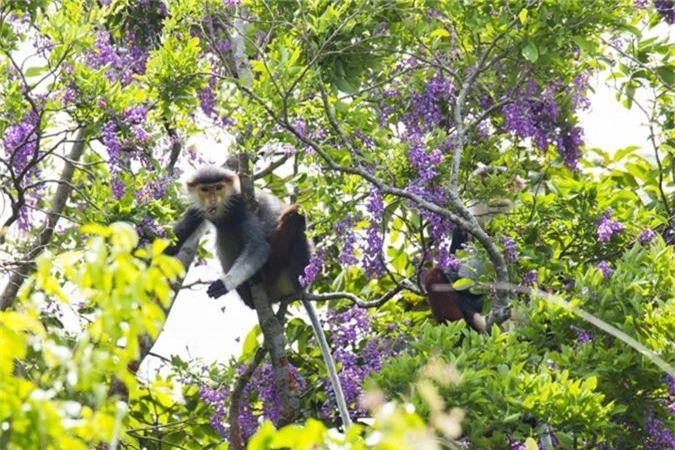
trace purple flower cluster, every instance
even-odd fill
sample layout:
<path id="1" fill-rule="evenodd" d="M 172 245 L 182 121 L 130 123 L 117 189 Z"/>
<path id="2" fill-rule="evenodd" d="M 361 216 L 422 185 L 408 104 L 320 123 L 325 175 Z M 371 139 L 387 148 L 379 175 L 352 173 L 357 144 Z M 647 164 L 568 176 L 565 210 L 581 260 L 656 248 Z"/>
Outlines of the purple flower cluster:
<path id="1" fill-rule="evenodd" d="M 125 186 L 123 182 L 118 178 L 114 176 L 111 182 L 111 190 L 113 194 L 114 197 L 118 200 L 119 200 L 124 196 L 125 190 Z"/>
<path id="2" fill-rule="evenodd" d="M 504 247 L 504 256 L 507 261 L 513 262 L 517 261 L 519 256 L 519 252 L 517 248 L 517 244 L 509 237 L 502 237 L 502 243 Z"/>
<path id="3" fill-rule="evenodd" d="M 310 285 L 316 278 L 321 271 L 323 267 L 325 256 L 325 251 L 322 249 L 318 249 L 311 255 L 309 263 L 304 269 L 304 275 L 299 276 L 298 280 L 302 287 L 306 287 Z"/>
<path id="4" fill-rule="evenodd" d="M 91 66 L 95 68 L 106 68 L 105 75 L 111 81 L 118 81 L 123 85 L 129 85 L 133 80 L 133 76 L 137 74 L 141 75 L 145 73 L 148 54 L 144 49 L 133 44 L 135 37 L 133 34 L 129 34 L 126 39 L 128 46 L 120 45 L 116 45 L 111 42 L 110 34 L 105 30 L 101 30 L 97 32 L 97 36 L 95 44 L 96 48 L 96 52 L 91 52 L 88 56 L 88 61 Z"/>
<path id="5" fill-rule="evenodd" d="M 646 245 L 652 241 L 655 237 L 656 235 L 654 231 L 650 229 L 645 229 L 639 234 L 637 238 L 638 242 L 642 245 Z"/>
<path id="6" fill-rule="evenodd" d="M 198 93 L 201 108 L 203 113 L 208 117 L 214 117 L 216 113 L 215 112 L 215 105 L 216 99 L 215 90 L 217 83 L 217 77 L 210 77 L 206 87 Z"/>
<path id="7" fill-rule="evenodd" d="M 224 424 L 224 420 L 227 414 L 226 401 L 230 393 L 229 388 L 223 386 L 219 386 L 215 389 L 207 386 L 201 386 L 199 390 L 199 394 L 201 401 L 214 408 L 214 412 L 211 417 L 210 422 L 213 429 L 222 437 L 227 437 L 227 430 Z"/>
<path id="8" fill-rule="evenodd" d="M 135 191 L 135 199 L 138 205 L 146 205 L 157 199 L 163 198 L 167 190 L 171 184 L 171 177 L 167 176 L 164 176 L 159 178 L 147 180 L 142 186 Z M 116 189 L 120 189 L 120 187 L 112 185 L 111 188 Z"/>
<path id="9" fill-rule="evenodd" d="M 30 110 L 22 119 L 18 124 L 7 127 L 3 141 L 7 157 L 15 173 L 20 174 L 36 156 L 39 125 L 40 118 L 37 112 Z"/>
<path id="10" fill-rule="evenodd" d="M 348 215 L 336 222 L 333 227 L 334 234 L 343 240 L 338 257 L 339 262 L 345 266 L 353 266 L 357 264 L 358 260 L 355 255 L 354 252 L 356 241 L 356 236 L 354 229 L 355 224 L 359 219 L 359 217 L 355 215 Z"/>
<path id="11" fill-rule="evenodd" d="M 607 279 L 611 277 L 614 271 L 611 267 L 608 262 L 603 260 L 597 266 L 597 267 L 602 273 L 604 278 Z"/>
<path id="12" fill-rule="evenodd" d="M 546 152 L 551 144 L 555 145 L 557 150 L 566 166 L 571 169 L 576 169 L 581 153 L 580 148 L 583 144 L 583 130 L 578 126 L 573 126 L 563 120 L 560 116 L 560 109 L 554 97 L 557 91 L 564 89 L 559 84 L 555 84 L 540 92 L 535 80 L 530 80 L 524 90 L 516 89 L 511 94 L 512 101 L 503 107 L 504 125 L 505 130 L 521 138 L 532 138 L 536 146 L 542 151 Z M 587 77 L 583 74 L 574 79 L 570 90 L 572 94 L 572 105 L 576 108 L 586 109 L 589 103 L 584 94 L 587 87 Z"/>
<path id="13" fill-rule="evenodd" d="M 410 96 L 411 107 L 408 113 L 404 116 L 404 121 L 410 132 L 428 130 L 439 126 L 444 118 L 449 104 L 454 97 L 455 87 L 449 80 L 445 80 L 439 76 L 436 75 L 430 78 L 423 92 L 419 93 L 413 92 Z"/>
<path id="14" fill-rule="evenodd" d="M 575 331 L 577 343 L 580 345 L 584 345 L 588 343 L 592 340 L 590 333 L 583 329 L 573 325 L 570 328 Z"/>
<path id="15" fill-rule="evenodd" d="M 668 396 L 669 396 L 667 408 L 668 412 L 675 415 L 675 377 L 670 376 L 666 374 L 666 380 L 668 387 Z"/>
<path id="16" fill-rule="evenodd" d="M 657 12 L 664 21 L 670 25 L 675 24 L 675 0 L 654 0 L 654 5 Z"/>
<path id="17" fill-rule="evenodd" d="M 122 147 L 117 135 L 117 125 L 114 119 L 109 119 L 101 128 L 101 140 L 107 149 L 111 164 L 115 165 L 119 161 L 120 151 Z"/>
<path id="18" fill-rule="evenodd" d="M 600 242 L 604 242 L 609 241 L 612 236 L 620 233 L 624 230 L 625 226 L 621 223 L 616 221 L 611 220 L 612 213 L 612 209 L 609 207 L 603 216 L 596 224 L 598 239 Z"/>
<path id="19" fill-rule="evenodd" d="M 148 241 L 153 239 L 157 237 L 165 237 L 166 234 L 164 229 L 157 221 L 154 217 L 150 216 L 145 216 L 142 220 L 140 224 L 136 225 L 136 230 L 140 237 L 141 236 L 143 241 Z"/>
<path id="20" fill-rule="evenodd" d="M 643 9 L 647 7 L 649 0 L 634 0 L 634 5 L 636 9 Z"/>
<path id="21" fill-rule="evenodd" d="M 245 441 L 249 440 L 258 429 L 260 416 L 270 420 L 276 425 L 278 425 L 280 413 L 280 405 L 275 386 L 274 370 L 270 363 L 266 363 L 256 370 L 242 393 L 242 401 L 240 406 L 239 423 L 242 432 L 242 436 Z M 201 401 L 214 408 L 214 412 L 210 420 L 210 424 L 217 433 L 225 438 L 229 437 L 225 422 L 229 400 L 230 391 L 228 387 L 220 386 L 214 389 L 203 385 L 199 392 Z M 306 388 L 306 382 L 298 373 L 296 368 L 288 364 L 295 390 L 301 391 Z M 239 373 L 246 369 L 243 365 L 239 369 Z"/>
<path id="22" fill-rule="evenodd" d="M 438 246 L 435 258 L 436 265 L 443 270 L 451 270 L 456 273 L 461 267 L 461 261 L 457 259 L 455 255 L 450 254 L 448 241 L 444 241 Z"/>
<path id="23" fill-rule="evenodd" d="M 340 369 L 339 376 L 343 389 L 347 405 L 352 419 L 365 416 L 367 412 L 361 408 L 359 400 L 363 392 L 361 385 L 367 376 L 380 370 L 384 360 L 392 356 L 392 351 L 384 346 L 385 342 L 374 333 L 370 324 L 367 309 L 355 307 L 341 313 L 332 309 L 327 312 L 324 322 L 334 351 L 334 357 Z M 334 393 L 327 379 L 326 381 L 328 399 L 321 409 L 321 413 L 324 418 L 330 420 L 336 420 L 338 416 Z"/>
<path id="24" fill-rule="evenodd" d="M 40 121 L 40 116 L 32 110 L 24 115 L 20 122 L 7 127 L 0 146 L 0 156 L 7 163 L 22 186 L 27 185 L 40 176 L 41 171 L 34 163 L 39 156 L 38 144 Z M 19 210 L 19 215 L 17 221 L 17 227 L 22 231 L 30 231 L 31 223 L 31 208 L 36 206 L 44 185 L 26 192 L 24 203 Z"/>
<path id="25" fill-rule="evenodd" d="M 675 449 L 675 435 L 673 431 L 670 427 L 654 416 L 653 411 L 649 411 L 644 426 L 647 433 L 647 439 L 643 446 L 643 450 L 652 450 Z"/>
<path id="26" fill-rule="evenodd" d="M 383 275 L 385 270 L 383 263 L 383 241 L 382 232 L 378 223 L 373 222 L 366 231 L 366 240 L 361 244 L 361 248 L 363 256 L 361 261 L 367 278 L 376 278 Z"/>
<path id="27" fill-rule="evenodd" d="M 522 284 L 525 285 L 529 286 L 534 285 L 537 280 L 538 274 L 538 270 L 534 269 L 526 273 L 524 277 L 523 278 Z"/>

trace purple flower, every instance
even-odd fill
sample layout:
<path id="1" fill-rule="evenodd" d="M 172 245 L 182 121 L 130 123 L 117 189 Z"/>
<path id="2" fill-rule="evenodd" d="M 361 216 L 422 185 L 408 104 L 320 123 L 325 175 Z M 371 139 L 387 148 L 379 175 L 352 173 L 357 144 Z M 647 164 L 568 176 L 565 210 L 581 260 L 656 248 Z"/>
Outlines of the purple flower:
<path id="1" fill-rule="evenodd" d="M 392 345 L 388 345 L 390 341 L 382 338 L 374 332 L 371 326 L 367 309 L 355 307 L 342 312 L 331 309 L 327 311 L 326 316 L 322 321 L 329 336 L 332 348 L 336 349 L 333 354 L 340 369 L 338 376 L 341 382 L 350 414 L 353 419 L 366 416 L 367 411 L 361 407 L 359 400 L 363 393 L 362 384 L 367 376 L 382 369 L 382 363 L 393 355 Z M 325 380 L 326 392 L 328 399 L 321 409 L 321 415 L 325 418 L 331 420 L 337 419 L 337 411 L 334 393 L 330 384 Z M 396 328 L 390 328 L 388 335 L 396 332 Z"/>
<path id="2" fill-rule="evenodd" d="M 592 339 L 591 335 L 585 330 L 576 326 L 572 325 L 570 328 L 574 330 L 576 334 L 577 343 L 580 345 L 584 345 L 590 342 Z"/>
<path id="3" fill-rule="evenodd" d="M 513 262 L 517 261 L 519 256 L 519 252 L 517 249 L 517 244 L 509 237 L 502 238 L 502 243 L 504 247 L 504 256 L 507 261 Z"/>
<path id="4" fill-rule="evenodd" d="M 340 263 L 345 266 L 351 266 L 356 265 L 358 261 L 354 253 L 356 242 L 356 235 L 354 231 L 354 224 L 358 217 L 354 216 L 346 216 L 334 224 L 333 229 L 336 236 L 340 239 L 344 239 L 338 257 Z"/>
<path id="5" fill-rule="evenodd" d="M 555 92 L 564 88 L 560 83 L 554 83 L 539 94 L 539 89 L 535 81 L 531 80 L 526 85 L 525 90 L 517 89 L 510 93 L 511 102 L 507 103 L 502 110 L 505 130 L 521 138 L 531 138 L 538 148 L 545 153 L 553 142 L 565 165 L 572 170 L 576 169 L 578 161 L 581 156 L 580 148 L 583 143 L 583 130 L 577 126 L 571 126 L 561 122 L 560 109 L 554 97 Z M 574 79 L 572 86 L 566 87 L 571 93 L 573 107 L 583 109 L 588 108 L 588 100 L 585 94 L 587 87 L 587 74 L 583 73 Z"/>
<path id="6" fill-rule="evenodd" d="M 597 267 L 602 273 L 604 278 L 606 279 L 610 278 L 614 271 L 610 266 L 608 262 L 603 260 L 597 266 Z"/>
<path id="7" fill-rule="evenodd" d="M 234 8 L 240 5 L 241 1 L 242 0 L 222 0 L 224 5 L 228 8 Z"/>
<path id="8" fill-rule="evenodd" d="M 366 208 L 373 218 L 381 219 L 382 215 L 384 211 L 384 204 L 380 194 L 378 190 L 373 190 L 367 198 L 366 201 Z"/>
<path id="9" fill-rule="evenodd" d="M 121 199 L 124 195 L 125 190 L 125 186 L 123 182 L 118 179 L 113 179 L 111 183 L 111 190 L 114 196 L 117 200 Z"/>
<path id="10" fill-rule="evenodd" d="M 654 5 L 657 12 L 665 22 L 671 25 L 675 23 L 675 1 L 671 0 L 654 0 Z"/>
<path id="11" fill-rule="evenodd" d="M 304 270 L 304 274 L 299 277 L 299 282 L 302 287 L 306 287 L 312 283 L 316 278 L 320 272 L 322 268 L 324 263 L 325 253 L 323 250 L 319 249 L 311 255 L 309 263 Z"/>
<path id="12" fill-rule="evenodd" d="M 618 234 L 622 232 L 625 228 L 623 224 L 619 222 L 611 220 L 612 213 L 612 209 L 608 208 L 601 220 L 596 223 L 596 225 L 598 236 L 598 241 L 603 242 L 609 241 L 612 235 Z"/>
<path id="13" fill-rule="evenodd" d="M 644 427 L 647 434 L 646 441 L 643 446 L 643 450 L 650 450 L 675 449 L 675 435 L 670 427 L 654 416 L 653 410 L 650 410 L 647 416 Z"/>
<path id="14" fill-rule="evenodd" d="M 461 262 L 452 254 L 450 254 L 449 249 L 447 242 L 445 242 L 439 246 L 435 258 L 436 264 L 440 269 L 444 270 L 451 270 L 455 272 L 459 270 L 461 266 Z"/>
<path id="15" fill-rule="evenodd" d="M 634 5 L 636 9 L 642 9 L 646 8 L 649 1 L 650 0 L 634 0 Z"/>
<path id="16" fill-rule="evenodd" d="M 362 247 L 363 256 L 362 263 L 367 278 L 375 278 L 384 274 L 384 267 L 382 261 L 382 250 L 383 244 L 380 227 L 376 222 L 372 222 L 366 232 L 366 243 Z"/>
<path id="17" fill-rule="evenodd" d="M 216 87 L 217 80 L 216 77 L 211 77 L 206 87 L 197 94 L 200 100 L 200 106 L 203 112 L 207 117 L 211 117 L 215 116 L 215 107 L 216 97 L 214 91 Z"/>
<path id="18" fill-rule="evenodd" d="M 562 158 L 565 165 L 571 170 L 576 170 L 578 167 L 578 161 L 581 157 L 582 154 L 580 149 L 583 144 L 583 128 L 576 126 L 568 130 L 561 131 L 560 137 L 557 142 L 557 149 L 559 154 Z"/>
<path id="19" fill-rule="evenodd" d="M 122 115 L 124 124 L 128 126 L 134 125 L 138 125 L 144 122 L 146 118 L 148 111 L 144 106 L 135 106 L 128 109 L 124 111 Z"/>
<path id="20" fill-rule="evenodd" d="M 77 98 L 77 93 L 76 89 L 73 88 L 75 87 L 67 87 L 64 91 L 62 96 L 62 100 L 65 106 L 71 103 L 74 103 Z"/>
<path id="21" fill-rule="evenodd" d="M 535 269 L 528 271 L 527 273 L 523 278 L 522 284 L 530 286 L 534 284 L 537 280 L 538 275 L 538 271 Z"/>
<path id="22" fill-rule="evenodd" d="M 113 163 L 117 162 L 119 158 L 119 153 L 122 147 L 118 139 L 117 134 L 117 125 L 113 119 L 110 119 L 102 126 L 101 131 L 101 139 L 103 144 L 107 147 L 108 153 L 110 158 Z"/>
<path id="23" fill-rule="evenodd" d="M 656 235 L 654 231 L 650 229 L 646 229 L 640 233 L 637 239 L 640 244 L 642 245 L 646 245 L 654 239 Z"/>
<path id="24" fill-rule="evenodd" d="M 37 150 L 37 143 L 39 123 L 40 119 L 37 113 L 33 111 L 29 111 L 18 124 L 7 126 L 3 140 L 7 151 L 10 155 L 9 160 L 16 174 L 21 173 L 33 159 Z"/>

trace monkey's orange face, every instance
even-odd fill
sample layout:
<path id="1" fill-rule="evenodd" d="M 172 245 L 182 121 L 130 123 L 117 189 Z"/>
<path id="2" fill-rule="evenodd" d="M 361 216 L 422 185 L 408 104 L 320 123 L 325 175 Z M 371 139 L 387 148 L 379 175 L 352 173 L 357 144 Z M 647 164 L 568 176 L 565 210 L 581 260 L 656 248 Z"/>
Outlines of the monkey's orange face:
<path id="1" fill-rule="evenodd" d="M 210 215 L 214 215 L 222 210 L 229 196 L 231 195 L 231 187 L 226 181 L 207 184 L 199 184 L 194 186 L 190 186 L 190 189 L 198 201 L 199 206 Z"/>

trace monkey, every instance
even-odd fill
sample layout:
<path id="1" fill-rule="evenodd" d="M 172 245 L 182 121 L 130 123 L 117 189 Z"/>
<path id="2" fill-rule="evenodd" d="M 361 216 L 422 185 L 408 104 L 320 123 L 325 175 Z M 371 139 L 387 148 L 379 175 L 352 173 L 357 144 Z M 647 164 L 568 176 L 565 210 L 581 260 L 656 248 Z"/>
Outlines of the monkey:
<path id="1" fill-rule="evenodd" d="M 301 299 L 310 319 L 311 325 L 323 356 L 344 426 L 348 427 L 351 421 L 333 357 L 329 349 L 315 309 L 312 303 L 302 297 L 304 290 L 299 280 L 310 260 L 311 246 L 306 234 L 306 222 L 297 205 L 287 205 L 270 193 L 256 189 L 255 198 L 258 204 L 258 210 L 256 214 L 248 209 L 241 192 L 241 187 L 237 173 L 229 169 L 213 166 L 197 169 L 185 182 L 192 204 L 173 228 L 177 241 L 164 251 L 168 255 L 175 256 L 186 241 L 203 227 L 204 221 L 212 223 L 216 230 L 217 255 L 223 270 L 223 276 L 207 288 L 207 296 L 217 298 L 234 289 L 249 308 L 255 309 L 249 283 L 261 281 L 265 289 L 269 301 L 273 303 L 296 296 Z"/>
<path id="2" fill-rule="evenodd" d="M 273 303 L 303 292 L 299 279 L 309 261 L 311 251 L 309 242 L 305 236 L 306 222 L 297 205 L 285 205 L 276 196 L 261 190 L 255 190 L 255 197 L 259 207 L 257 214 L 249 211 L 242 196 L 238 175 L 232 170 L 208 165 L 197 170 L 186 180 L 186 187 L 192 203 L 174 229 L 177 241 L 164 252 L 172 256 L 176 255 L 185 241 L 207 221 L 215 226 L 217 255 L 223 270 L 222 277 L 208 286 L 207 295 L 215 299 L 235 289 L 249 308 L 254 309 L 253 302 L 248 281 L 262 281 L 269 300 Z"/>
<path id="3" fill-rule="evenodd" d="M 475 279 L 484 273 L 484 268 L 480 262 L 474 259 L 463 265 L 457 270 L 450 270 L 446 272 L 435 266 L 423 276 L 423 284 L 427 293 L 427 301 L 430 307 L 433 319 L 440 324 L 464 319 L 469 327 L 478 332 L 486 332 L 486 318 L 482 315 L 483 303 L 483 295 L 473 293 L 467 290 L 459 291 L 452 288 L 452 283 L 461 278 L 468 278 Z M 468 240 L 465 232 L 458 226 L 454 227 L 449 253 L 453 255 Z"/>

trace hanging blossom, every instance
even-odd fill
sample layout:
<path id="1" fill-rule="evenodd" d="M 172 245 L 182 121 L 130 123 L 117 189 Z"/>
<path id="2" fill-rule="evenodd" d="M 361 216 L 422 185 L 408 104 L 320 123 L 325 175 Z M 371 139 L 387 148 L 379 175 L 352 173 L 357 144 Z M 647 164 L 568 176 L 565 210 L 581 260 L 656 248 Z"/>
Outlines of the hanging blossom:
<path id="1" fill-rule="evenodd" d="M 38 141 L 40 121 L 40 116 L 32 110 L 25 114 L 20 122 L 7 127 L 0 148 L 3 160 L 10 164 L 15 176 L 19 177 L 20 186 L 25 186 L 40 177 L 41 170 L 36 166 L 30 166 L 38 156 Z M 22 231 L 30 231 L 32 223 L 31 209 L 37 206 L 41 192 L 45 189 L 43 185 L 25 192 L 24 203 L 19 210 L 17 222 L 18 229 Z"/>
<path id="2" fill-rule="evenodd" d="M 672 414 L 675 414 L 675 378 L 669 375 L 665 375 L 666 380 L 668 387 L 669 402 L 667 406 L 667 410 Z"/>
<path id="3" fill-rule="evenodd" d="M 129 33 L 125 39 L 129 44 L 128 46 L 120 45 L 116 45 L 111 42 L 110 33 L 106 30 L 99 30 L 96 35 L 96 39 L 95 43 L 96 51 L 92 52 L 88 55 L 88 61 L 91 66 L 95 68 L 106 68 L 105 73 L 106 77 L 111 81 L 115 81 L 119 80 L 122 85 L 129 85 L 133 80 L 133 76 L 137 74 L 141 75 L 145 73 L 148 54 L 144 49 L 133 44 L 135 37 L 134 33 Z"/>
<path id="4" fill-rule="evenodd" d="M 331 346 L 334 350 L 334 357 L 340 370 L 338 376 L 343 389 L 350 416 L 353 419 L 367 416 L 367 411 L 361 407 L 359 400 L 363 393 L 362 384 L 369 375 L 380 371 L 384 361 L 394 356 L 393 345 L 389 345 L 391 341 L 382 338 L 372 330 L 367 309 L 354 307 L 342 312 L 330 308 L 322 321 L 324 328 L 330 337 Z M 334 421 L 338 419 L 337 406 L 333 389 L 327 378 L 325 381 L 327 400 L 321 408 L 321 414 L 323 418 Z M 389 330 L 388 337 L 396 330 Z"/>
<path id="5" fill-rule="evenodd" d="M 298 280 L 303 289 L 313 283 L 316 278 L 321 271 L 322 270 L 325 258 L 325 250 L 321 249 L 317 249 L 317 251 L 312 254 L 310 258 L 309 264 L 304 268 L 304 274 L 299 276 Z"/>
<path id="6" fill-rule="evenodd" d="M 675 24 L 675 0 L 654 0 L 654 5 L 657 12 L 663 21 L 670 25 Z"/>
<path id="7" fill-rule="evenodd" d="M 280 410 L 280 404 L 275 387 L 274 371 L 270 363 L 265 363 L 255 371 L 250 381 L 245 388 L 241 396 L 242 400 L 240 407 L 239 420 L 243 439 L 247 441 L 254 435 L 259 426 L 259 417 L 261 416 L 277 425 L 279 424 Z M 199 391 L 200 400 L 212 407 L 214 411 L 210 419 L 211 426 L 222 438 L 229 439 L 229 431 L 224 422 L 227 418 L 228 408 L 228 400 L 231 392 L 229 388 L 221 386 L 214 388 L 202 386 Z M 298 390 L 304 390 L 307 382 L 299 374 L 293 365 L 289 364 L 292 381 Z M 242 373 L 246 369 L 246 365 L 238 368 L 238 373 Z M 257 399 L 258 401 L 246 401 L 249 399 Z M 258 405 L 262 405 L 262 410 Z"/>
<path id="8" fill-rule="evenodd" d="M 572 97 L 572 106 L 576 109 L 587 109 L 590 103 L 585 94 L 588 84 L 588 79 L 586 73 L 576 77 L 570 86 L 564 87 L 559 83 L 555 83 L 541 91 L 534 80 L 530 80 L 523 89 L 515 89 L 510 95 L 513 100 L 503 107 L 504 125 L 505 130 L 520 138 L 531 138 L 539 150 L 546 152 L 550 144 L 555 146 L 565 165 L 572 170 L 577 169 L 583 143 L 583 128 L 565 122 L 561 123 L 560 110 L 554 96 L 564 89 L 570 92 Z"/>
<path id="9" fill-rule="evenodd" d="M 537 280 L 538 274 L 538 270 L 534 269 L 526 273 L 524 277 L 523 278 L 522 284 L 527 286 L 531 286 L 535 284 Z"/>
<path id="10" fill-rule="evenodd" d="M 656 233 L 652 230 L 650 229 L 646 229 L 640 233 L 637 238 L 638 242 L 642 245 L 646 245 L 650 242 L 656 237 Z"/>
<path id="11" fill-rule="evenodd" d="M 621 233 L 626 227 L 620 222 L 611 220 L 612 212 L 612 208 L 608 208 L 602 218 L 596 223 L 596 227 L 599 241 L 604 242 L 609 241 L 613 235 Z"/>
<path id="12" fill-rule="evenodd" d="M 359 219 L 358 215 L 348 215 L 337 221 L 333 226 L 334 235 L 338 237 L 342 242 L 338 259 L 341 264 L 345 266 L 353 266 L 357 264 L 358 260 L 355 255 L 356 235 L 354 231 L 355 224 Z"/>
<path id="13" fill-rule="evenodd" d="M 384 210 L 384 203 L 378 190 L 373 190 L 366 200 L 366 207 L 370 224 L 366 232 L 366 237 L 365 242 L 361 242 L 362 258 L 361 262 L 367 278 L 375 278 L 383 275 L 385 270 L 383 263 L 383 237 L 381 229 L 381 223 Z"/>
<path id="14" fill-rule="evenodd" d="M 647 415 L 645 422 L 644 428 L 647 433 L 646 440 L 643 445 L 643 450 L 650 450 L 675 449 L 675 435 L 672 429 L 661 420 L 654 416 L 653 410 L 650 410 Z"/>
<path id="15" fill-rule="evenodd" d="M 504 256 L 507 261 L 513 262 L 517 261 L 519 256 L 519 252 L 517 248 L 517 244 L 509 237 L 502 238 L 502 243 L 504 247 Z"/>
<path id="16" fill-rule="evenodd" d="M 571 325 L 570 328 L 575 331 L 577 343 L 580 345 L 584 345 L 590 342 L 591 342 L 592 338 L 589 332 L 581 328 Z"/>
<path id="17" fill-rule="evenodd" d="M 597 266 L 597 267 L 602 273 L 604 278 L 607 279 L 611 277 L 614 271 L 611 267 L 608 262 L 603 260 Z"/>
<path id="18" fill-rule="evenodd" d="M 207 84 L 198 94 L 200 102 L 200 106 L 202 111 L 206 116 L 211 118 L 216 115 L 215 110 L 215 104 L 216 100 L 215 89 L 217 85 L 217 78 L 212 76 L 209 80 Z"/>

